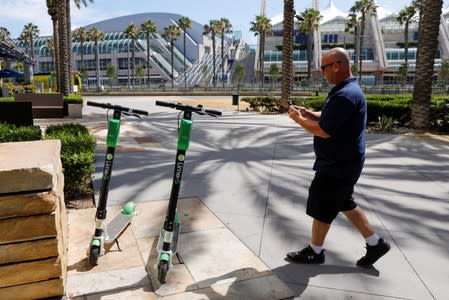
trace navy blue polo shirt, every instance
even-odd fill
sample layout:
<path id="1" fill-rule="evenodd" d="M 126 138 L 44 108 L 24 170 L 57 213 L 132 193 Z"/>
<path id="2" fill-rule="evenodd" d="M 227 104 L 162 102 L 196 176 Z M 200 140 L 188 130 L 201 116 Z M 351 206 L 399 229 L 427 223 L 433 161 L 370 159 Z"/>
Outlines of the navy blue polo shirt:
<path id="1" fill-rule="evenodd" d="M 314 135 L 314 148 L 316 159 L 313 169 L 320 173 L 339 178 L 356 182 L 360 175 L 363 168 L 365 157 L 365 130 L 367 119 L 367 110 L 365 97 L 356 79 L 351 77 L 332 88 L 325 102 L 322 107 L 319 125 L 330 137 L 325 139 Z"/>

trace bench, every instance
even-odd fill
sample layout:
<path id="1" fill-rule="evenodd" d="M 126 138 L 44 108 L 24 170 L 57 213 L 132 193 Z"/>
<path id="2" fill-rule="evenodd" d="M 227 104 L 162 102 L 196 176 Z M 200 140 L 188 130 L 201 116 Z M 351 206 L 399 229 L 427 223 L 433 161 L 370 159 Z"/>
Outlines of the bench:
<path id="1" fill-rule="evenodd" d="M 64 118 L 64 100 L 62 94 L 48 93 L 47 94 L 41 93 L 34 94 L 32 93 L 17 93 L 15 96 L 15 102 L 31 102 L 32 106 L 32 112 L 33 118 Z"/>

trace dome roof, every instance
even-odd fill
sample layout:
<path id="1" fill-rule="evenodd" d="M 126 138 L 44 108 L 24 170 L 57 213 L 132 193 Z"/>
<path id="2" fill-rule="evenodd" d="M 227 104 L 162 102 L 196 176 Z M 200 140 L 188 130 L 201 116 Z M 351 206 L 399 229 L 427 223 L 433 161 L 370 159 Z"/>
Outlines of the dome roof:
<path id="1" fill-rule="evenodd" d="M 332 0 L 329 0 L 329 3 L 327 8 L 321 11 L 322 19 L 321 18 L 321 23 L 325 23 L 337 17 L 342 17 L 346 18 L 348 15 L 348 13 L 342 11 L 337 8 L 334 4 Z"/>
<path id="2" fill-rule="evenodd" d="M 159 33 L 162 35 L 166 26 L 176 23 L 182 16 L 178 14 L 157 12 L 155 13 L 142 13 L 136 14 L 117 17 L 105 20 L 84 26 L 89 29 L 94 27 L 106 33 L 109 32 L 123 32 L 128 25 L 132 23 L 138 26 L 146 20 L 151 19 L 156 25 Z M 204 26 L 193 20 L 192 21 L 192 28 L 188 30 L 188 35 L 197 43 L 202 43 L 203 37 L 203 27 Z"/>
<path id="3" fill-rule="evenodd" d="M 320 23 L 322 24 L 332 20 L 336 18 L 347 18 L 349 13 L 340 10 L 334 5 L 333 0 L 329 0 L 329 4 L 324 10 L 320 10 L 320 15 L 321 13 L 322 18 Z M 378 5 L 376 12 L 378 19 L 380 20 L 394 13 Z M 277 25 L 283 22 L 283 14 L 281 13 L 271 18 L 271 25 Z M 442 13 L 449 13 L 449 7 Z"/>

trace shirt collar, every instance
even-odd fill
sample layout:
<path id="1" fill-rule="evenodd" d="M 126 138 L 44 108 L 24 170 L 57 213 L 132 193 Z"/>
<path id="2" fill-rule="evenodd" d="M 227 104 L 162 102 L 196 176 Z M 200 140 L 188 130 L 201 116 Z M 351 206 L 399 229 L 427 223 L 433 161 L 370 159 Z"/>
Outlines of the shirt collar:
<path id="1" fill-rule="evenodd" d="M 347 84 L 358 80 L 354 77 L 350 77 L 346 79 L 334 86 L 329 93 L 329 95 L 330 95 L 339 90 L 344 86 Z"/>

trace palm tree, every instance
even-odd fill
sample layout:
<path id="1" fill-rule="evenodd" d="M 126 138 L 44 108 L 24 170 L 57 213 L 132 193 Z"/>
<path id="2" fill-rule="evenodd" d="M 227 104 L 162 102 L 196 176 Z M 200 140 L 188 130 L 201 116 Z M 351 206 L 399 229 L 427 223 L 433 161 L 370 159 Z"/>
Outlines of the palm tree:
<path id="1" fill-rule="evenodd" d="M 131 61 L 131 66 L 132 74 L 131 72 L 132 80 L 132 86 L 134 89 L 135 79 L 135 52 L 136 42 L 138 38 L 141 33 L 141 29 L 137 26 L 135 24 L 131 24 L 127 26 L 127 27 L 124 31 L 125 36 L 131 40 L 131 52 L 132 56 Z"/>
<path id="2" fill-rule="evenodd" d="M 428 128 L 430 121 L 430 108 L 432 89 L 432 81 L 435 55 L 438 45 L 439 25 L 440 25 L 443 0 L 425 0 L 423 8 L 422 17 L 420 20 L 420 28 L 418 50 L 418 60 L 416 68 L 416 79 L 414 84 L 413 99 L 411 113 L 411 124 L 412 128 L 420 130 Z"/>
<path id="3" fill-rule="evenodd" d="M 308 82 L 311 83 L 311 72 L 313 56 L 313 34 L 315 30 L 318 30 L 319 26 L 320 19 L 322 18 L 319 11 L 312 8 L 309 8 L 303 11 L 299 17 L 303 20 L 299 24 L 299 30 L 304 33 L 307 33 L 307 62 L 308 60 L 307 66 Z"/>
<path id="4" fill-rule="evenodd" d="M 59 92 L 60 84 L 60 73 L 59 52 L 59 40 L 58 31 L 59 33 L 58 26 L 58 18 L 59 18 L 56 0 L 47 0 L 47 2 L 48 14 L 51 16 L 53 28 L 53 38 L 55 46 L 54 49 L 55 64 L 56 84 L 55 90 Z"/>
<path id="5" fill-rule="evenodd" d="M 82 27 L 78 27 L 80 28 L 75 29 L 73 33 L 73 39 L 81 44 L 80 45 L 79 50 L 80 48 L 80 60 L 81 58 L 80 64 L 78 69 L 81 70 L 85 69 L 84 68 L 84 42 L 88 41 L 89 39 L 89 32 L 86 28 Z"/>
<path id="6" fill-rule="evenodd" d="M 8 29 L 4 27 L 0 27 L 0 42 L 9 40 L 10 38 L 10 33 Z"/>
<path id="7" fill-rule="evenodd" d="M 93 28 L 89 30 L 89 39 L 94 42 L 95 48 L 95 55 L 96 69 L 96 73 L 97 91 L 101 91 L 100 74 L 100 69 L 99 48 L 99 41 L 103 40 L 104 38 L 104 33 L 100 30 L 96 28 Z"/>
<path id="8" fill-rule="evenodd" d="M 266 33 L 271 32 L 271 20 L 264 15 L 257 15 L 255 21 L 250 22 L 251 26 L 250 31 L 254 32 L 256 36 L 259 35 L 259 48 L 258 63 L 261 83 L 262 89 L 264 84 L 264 59 L 265 39 Z"/>
<path id="9" fill-rule="evenodd" d="M 413 21 L 417 11 L 415 7 L 410 5 L 411 6 L 407 6 L 400 11 L 397 20 L 400 24 L 400 25 L 404 25 L 404 62 L 407 66 L 408 62 L 408 52 L 409 36 L 408 38 L 409 32 L 409 24 Z"/>
<path id="10" fill-rule="evenodd" d="M 170 41 L 171 55 L 171 81 L 172 89 L 174 86 L 174 43 L 181 33 L 179 27 L 174 24 L 172 24 L 164 28 L 164 32 L 163 36 Z"/>
<path id="11" fill-rule="evenodd" d="M 24 35 L 26 38 L 26 42 L 29 44 L 31 52 L 30 51 L 30 55 L 33 59 L 34 57 L 34 39 L 38 37 L 40 32 L 37 26 L 32 23 L 27 23 L 29 24 L 24 25 L 23 31 L 22 31 Z"/>
<path id="12" fill-rule="evenodd" d="M 418 37 L 422 36 L 421 35 L 421 20 L 423 19 L 423 15 L 424 1 L 426 0 L 412 0 L 411 4 L 409 5 L 413 6 L 418 13 L 419 17 L 418 18 L 419 22 L 418 27 Z M 419 50 L 419 46 L 416 53 L 416 65 L 418 64 Z"/>
<path id="13" fill-rule="evenodd" d="M 222 18 L 219 20 L 220 24 L 219 26 L 221 38 L 221 61 L 222 83 L 223 88 L 225 84 L 224 79 L 224 44 L 225 34 L 233 32 L 232 31 L 232 25 L 228 19 L 226 18 Z"/>
<path id="14" fill-rule="evenodd" d="M 53 37 L 55 41 L 56 71 L 58 84 L 57 85 L 58 90 L 65 95 L 69 94 L 71 90 L 71 30 L 70 7 L 70 0 L 46 0 L 49 15 L 51 16 L 53 24 Z M 74 0 L 75 5 L 80 8 L 81 4 L 87 6 L 87 0 Z M 89 2 L 93 2 L 93 0 L 89 0 Z"/>
<path id="15" fill-rule="evenodd" d="M 54 51 L 55 47 L 54 39 L 52 38 L 47 38 L 44 43 L 44 47 L 48 49 L 51 54 L 52 58 L 52 60 L 54 71 L 56 70 L 55 67 L 55 55 Z"/>
<path id="16" fill-rule="evenodd" d="M 179 27 L 183 32 L 183 62 L 184 82 L 184 86 L 187 87 L 187 85 L 186 78 L 187 80 L 186 71 L 186 34 L 187 34 L 186 30 L 191 28 L 192 26 L 192 22 L 188 17 L 182 16 L 178 21 Z"/>
<path id="17" fill-rule="evenodd" d="M 293 63 L 292 56 L 293 40 L 294 18 L 295 13 L 293 0 L 284 0 L 283 15 L 283 27 L 282 52 L 283 56 L 282 65 L 282 80 L 281 97 L 281 101 L 280 110 L 285 111 L 288 107 L 288 102 L 290 98 L 291 93 L 291 89 L 293 77 Z"/>
<path id="18" fill-rule="evenodd" d="M 215 56 L 216 48 L 216 41 L 215 39 L 216 35 L 219 31 L 219 21 L 217 20 L 213 19 L 209 21 L 209 24 L 205 24 L 203 28 L 203 35 L 206 35 L 211 34 L 212 45 L 213 71 L 213 79 L 212 77 L 213 86 L 216 87 L 216 54 Z"/>
<path id="19" fill-rule="evenodd" d="M 361 82 L 362 68 L 362 62 L 361 53 L 363 48 L 363 44 L 365 31 L 365 21 L 367 13 L 370 12 L 374 15 L 376 14 L 376 10 L 377 6 L 374 0 L 359 0 L 355 2 L 355 4 L 350 9 L 350 13 L 355 13 L 359 12 L 361 15 L 361 26 L 360 31 L 358 59 L 359 63 L 359 69 L 358 67 L 359 75 L 359 82 Z"/>
<path id="20" fill-rule="evenodd" d="M 271 64 L 269 72 L 271 79 L 271 88 L 273 88 L 274 83 L 277 82 L 279 74 L 279 68 L 277 64 Z"/>
<path id="21" fill-rule="evenodd" d="M 110 87 L 112 90 L 112 85 L 115 83 L 116 71 L 115 65 L 111 64 L 108 64 L 106 67 L 106 75 L 107 75 L 109 79 Z"/>
<path id="22" fill-rule="evenodd" d="M 445 87 L 448 81 L 449 77 L 449 60 L 442 60 L 440 69 L 438 73 L 439 79 L 438 77 L 439 84 L 440 86 Z"/>
<path id="23" fill-rule="evenodd" d="M 147 58 L 147 84 L 149 88 L 150 86 L 150 56 L 151 46 L 150 48 L 151 35 L 157 32 L 157 28 L 155 23 L 150 19 L 145 20 L 141 25 L 141 31 L 145 34 L 147 43 L 147 54 L 146 52 Z"/>
<path id="24" fill-rule="evenodd" d="M 359 46 L 358 48 L 359 42 L 359 38 L 358 34 L 360 29 L 360 20 L 358 17 L 356 12 L 350 12 L 350 13 L 346 22 L 345 27 L 345 32 L 349 32 L 353 35 L 354 53 L 354 58 L 353 69 L 352 67 L 353 74 L 357 75 L 358 73 L 358 60 Z"/>
<path id="25" fill-rule="evenodd" d="M 245 67 L 241 62 L 237 62 L 237 64 L 235 70 L 235 79 L 239 85 L 243 82 L 245 75 Z"/>

